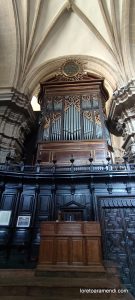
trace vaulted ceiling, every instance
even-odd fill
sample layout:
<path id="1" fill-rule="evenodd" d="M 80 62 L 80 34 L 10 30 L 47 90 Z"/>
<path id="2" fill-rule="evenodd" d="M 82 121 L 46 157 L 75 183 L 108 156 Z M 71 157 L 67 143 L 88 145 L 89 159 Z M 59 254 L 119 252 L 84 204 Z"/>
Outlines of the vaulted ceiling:
<path id="1" fill-rule="evenodd" d="M 125 85 L 128 81 L 135 77 L 135 23 L 134 19 L 135 13 L 135 0 L 5 0 L 0 0 L 0 87 L 4 88 L 13 87 L 31 95 L 39 83 L 44 79 L 55 74 L 67 57 L 79 59 L 83 64 L 86 71 L 100 76 L 105 78 L 106 86 L 110 92 L 118 87 Z"/>

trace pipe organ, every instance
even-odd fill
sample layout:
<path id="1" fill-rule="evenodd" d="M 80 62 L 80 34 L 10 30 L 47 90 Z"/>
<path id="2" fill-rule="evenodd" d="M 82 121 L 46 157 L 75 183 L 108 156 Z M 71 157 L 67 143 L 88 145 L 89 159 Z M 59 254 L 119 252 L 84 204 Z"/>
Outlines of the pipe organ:
<path id="1" fill-rule="evenodd" d="M 90 151 L 96 162 L 105 160 L 107 149 L 107 139 L 109 143 L 109 133 L 105 125 L 105 119 L 103 110 L 107 96 L 107 93 L 103 84 L 103 79 L 96 78 L 91 76 L 83 75 L 80 80 L 63 80 L 63 77 L 58 76 L 47 81 L 41 84 L 39 96 L 39 102 L 41 106 L 41 113 L 39 134 L 37 159 L 42 160 L 42 163 L 51 161 L 55 157 L 59 163 L 65 162 L 66 163 L 70 161 L 70 156 L 74 156 L 76 162 L 86 163 L 86 156 L 88 161 Z M 59 154 L 62 150 L 62 156 Z M 65 153 L 63 161 L 63 153 Z"/>
<path id="2" fill-rule="evenodd" d="M 103 125 L 101 119 L 101 114 L 99 96 L 98 94 L 92 97 L 91 97 L 86 95 L 80 96 L 62 96 L 57 99 L 53 97 L 46 98 L 46 104 L 45 111 L 46 113 L 43 119 L 42 140 L 46 141 L 48 140 L 52 141 L 67 140 L 80 140 L 85 139 L 83 140 L 103 139 Z"/>

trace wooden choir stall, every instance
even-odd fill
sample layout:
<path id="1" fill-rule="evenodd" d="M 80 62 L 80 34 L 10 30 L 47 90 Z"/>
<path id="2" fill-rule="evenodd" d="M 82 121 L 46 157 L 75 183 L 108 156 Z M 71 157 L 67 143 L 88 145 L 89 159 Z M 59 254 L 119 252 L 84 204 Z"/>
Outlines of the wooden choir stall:
<path id="1" fill-rule="evenodd" d="M 40 247 L 39 260 L 37 270 L 40 273 L 47 271 L 69 271 L 67 270 L 73 271 L 80 270 L 78 271 L 97 272 L 103 272 L 104 268 L 102 263 L 101 240 L 100 224 L 97 222 L 88 222 L 82 221 L 72 222 L 68 221 L 66 222 L 62 221 L 58 222 L 43 222 L 41 225 L 41 238 Z"/>

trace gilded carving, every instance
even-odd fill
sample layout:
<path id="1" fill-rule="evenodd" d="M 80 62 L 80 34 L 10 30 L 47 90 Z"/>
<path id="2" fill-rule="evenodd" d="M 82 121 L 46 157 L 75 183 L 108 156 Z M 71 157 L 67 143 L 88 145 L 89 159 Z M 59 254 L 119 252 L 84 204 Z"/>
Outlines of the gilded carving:
<path id="1" fill-rule="evenodd" d="M 54 122 L 57 121 L 61 116 L 61 114 L 57 112 L 56 113 L 52 113 L 51 119 L 52 117 L 52 123 L 56 123 Z"/>
<path id="2" fill-rule="evenodd" d="M 83 114 L 84 117 L 91 121 L 93 121 L 92 114 L 92 112 L 86 111 L 84 111 Z"/>
<path id="3" fill-rule="evenodd" d="M 101 125 L 100 115 L 99 112 L 95 111 L 94 110 L 95 119 L 95 123 L 99 125 Z"/>
<path id="4" fill-rule="evenodd" d="M 64 97 L 65 101 L 64 111 L 65 109 L 65 111 L 72 105 L 74 105 L 79 112 L 80 110 L 80 96 L 67 96 L 69 97 Z"/>
<path id="5" fill-rule="evenodd" d="M 49 116 L 45 116 L 44 123 L 44 129 L 48 128 L 50 125 L 50 117 Z"/>

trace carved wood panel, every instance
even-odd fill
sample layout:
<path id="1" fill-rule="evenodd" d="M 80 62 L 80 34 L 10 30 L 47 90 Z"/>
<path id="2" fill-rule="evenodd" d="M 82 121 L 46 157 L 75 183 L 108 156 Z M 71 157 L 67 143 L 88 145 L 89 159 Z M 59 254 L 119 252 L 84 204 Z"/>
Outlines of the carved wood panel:
<path id="1" fill-rule="evenodd" d="M 27 213 L 31 214 L 33 210 L 34 201 L 35 199 L 35 195 L 29 194 L 31 195 L 29 195 L 25 193 L 24 192 L 21 196 L 19 208 L 19 213 L 23 213 L 27 214 Z"/>
<path id="2" fill-rule="evenodd" d="M 60 212 L 64 218 L 61 219 L 64 220 L 70 220 L 74 221 L 81 220 L 86 220 L 84 221 L 92 220 L 93 218 L 92 202 L 91 195 L 89 191 L 89 190 L 81 192 L 79 190 L 77 193 L 73 187 L 73 194 L 72 191 L 68 192 L 63 190 L 63 192 L 60 191 L 60 190 L 56 192 L 56 198 L 55 196 L 56 202 L 56 219 L 59 211 Z"/>
<path id="3" fill-rule="evenodd" d="M 103 245 L 104 259 L 113 261 L 117 264 L 123 284 L 126 285 L 135 295 L 135 206 L 134 199 L 123 197 L 125 198 L 107 198 L 105 199 L 100 199 L 99 204 L 99 212 L 101 224 L 103 241 Z"/>
<path id="4" fill-rule="evenodd" d="M 12 210 L 14 207 L 17 196 L 14 192 L 14 194 L 12 193 L 7 194 L 9 193 L 3 193 L 0 203 L 0 209 L 3 210 Z"/>

